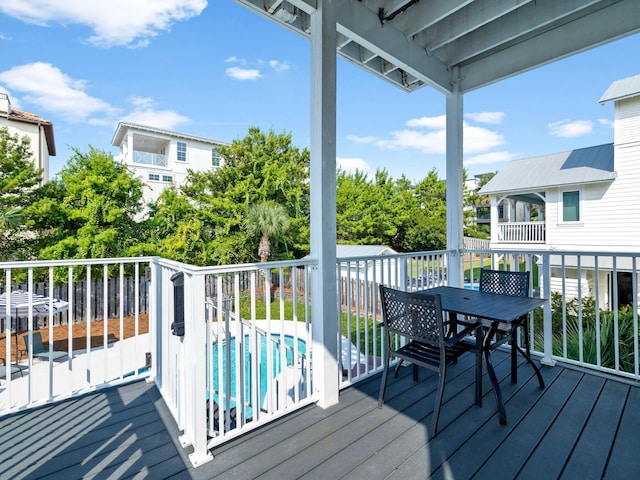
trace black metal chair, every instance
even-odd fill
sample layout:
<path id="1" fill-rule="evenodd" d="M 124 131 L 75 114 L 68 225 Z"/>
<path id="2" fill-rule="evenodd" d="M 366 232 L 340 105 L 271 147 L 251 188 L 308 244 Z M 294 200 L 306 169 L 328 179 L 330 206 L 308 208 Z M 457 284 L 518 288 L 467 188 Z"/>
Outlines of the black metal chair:
<path id="1" fill-rule="evenodd" d="M 537 376 L 540 386 L 544 388 L 544 381 L 539 370 L 532 360 L 530 354 L 529 325 L 529 315 L 527 314 L 514 321 L 509 325 L 497 324 L 493 335 L 491 331 L 492 322 L 480 319 L 485 330 L 490 330 L 487 336 L 496 336 L 489 349 L 494 350 L 507 341 L 511 342 L 511 378 L 513 383 L 517 382 L 517 351 L 532 365 Z M 530 276 L 529 272 L 481 269 L 480 273 L 479 290 L 483 292 L 524 297 L 529 296 Z M 523 350 L 517 340 L 519 336 L 519 331 L 523 333 L 521 336 L 524 346 Z"/>
<path id="2" fill-rule="evenodd" d="M 446 335 L 440 296 L 423 293 L 418 294 L 399 291 L 381 285 L 380 289 L 383 319 L 385 356 L 384 371 L 382 377 L 378 403 L 379 408 L 383 405 L 391 355 L 398 358 L 401 364 L 405 359 L 413 364 L 413 380 L 418 382 L 418 367 L 423 367 L 439 372 L 439 382 L 431 424 L 431 434 L 435 438 L 446 377 L 446 366 L 456 362 L 460 355 L 474 348 L 460 340 L 475 331 L 478 335 L 482 335 L 480 324 L 470 325 L 455 334 Z M 404 337 L 409 341 L 397 350 L 392 350 L 392 337 L 397 335 Z"/>

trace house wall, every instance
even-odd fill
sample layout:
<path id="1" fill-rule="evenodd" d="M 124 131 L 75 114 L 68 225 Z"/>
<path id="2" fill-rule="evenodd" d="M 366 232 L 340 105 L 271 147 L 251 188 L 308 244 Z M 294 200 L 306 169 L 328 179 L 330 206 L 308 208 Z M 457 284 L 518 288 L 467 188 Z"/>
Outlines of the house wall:
<path id="1" fill-rule="evenodd" d="M 49 178 L 49 154 L 43 128 L 36 124 L 25 122 L 10 120 L 0 115 L 0 127 L 7 127 L 9 134 L 13 135 L 17 134 L 21 138 L 26 136 L 30 139 L 31 149 L 33 154 L 34 164 L 37 169 L 43 169 L 43 181 L 46 182 Z"/>
<path id="2" fill-rule="evenodd" d="M 208 143 L 180 137 L 175 137 L 143 131 L 129 129 L 120 146 L 120 161 L 127 164 L 134 174 L 140 178 L 145 185 L 143 191 L 144 201 L 148 203 L 155 202 L 162 192 L 172 185 L 178 186 L 183 184 L 187 178 L 188 170 L 192 170 L 201 172 L 216 169 L 212 164 L 212 149 L 220 145 L 214 142 Z M 164 153 L 167 157 L 167 166 L 151 165 L 134 162 L 134 134 L 138 137 L 148 137 L 163 144 Z M 186 143 L 187 149 L 186 161 L 178 161 L 178 142 Z M 160 180 L 151 180 L 149 174 L 159 175 Z M 164 181 L 162 176 L 172 176 L 172 182 Z M 154 153 L 161 153 L 159 148 Z"/>
<path id="3" fill-rule="evenodd" d="M 548 247 L 572 249 L 599 249 L 603 247 L 617 251 L 625 251 L 636 250 L 640 245 L 640 192 L 637 187 L 640 183 L 640 96 L 615 103 L 615 142 L 614 147 L 616 178 L 612 183 L 567 187 L 563 190 L 581 190 L 581 221 L 574 224 L 560 222 L 561 216 L 561 206 L 560 195 L 563 189 L 556 188 L 548 190 L 546 207 L 547 223 L 546 242 Z"/>

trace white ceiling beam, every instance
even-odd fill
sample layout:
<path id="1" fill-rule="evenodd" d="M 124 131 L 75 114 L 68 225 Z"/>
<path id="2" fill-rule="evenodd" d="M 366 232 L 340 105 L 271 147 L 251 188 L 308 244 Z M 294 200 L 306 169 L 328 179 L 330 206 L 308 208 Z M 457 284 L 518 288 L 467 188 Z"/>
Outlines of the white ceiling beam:
<path id="1" fill-rule="evenodd" d="M 423 30 L 433 25 L 455 12 L 463 8 L 472 2 L 472 0 L 459 0 L 455 1 L 449 0 L 433 0 L 431 1 L 422 1 L 412 6 L 404 13 L 394 18 L 391 22 L 395 28 L 410 37 Z"/>
<path id="2" fill-rule="evenodd" d="M 534 3 L 529 3 L 489 24 L 470 33 L 458 41 L 434 53 L 438 57 L 446 60 L 447 64 L 451 66 L 460 64 L 476 56 L 514 40 L 524 37 L 530 33 L 541 29 L 575 13 L 602 2 L 598 0 L 564 0 L 560 2 L 553 0 L 538 0 Z M 619 0 L 604 0 L 608 3 Z"/>
<path id="3" fill-rule="evenodd" d="M 451 88 L 450 74 L 445 65 L 433 56 L 428 56 L 424 49 L 389 24 L 382 25 L 377 15 L 357 1 L 351 0 L 345 0 L 337 13 L 338 25 L 338 32 L 345 35 L 372 52 L 388 61 L 397 65 L 403 70 L 444 93 L 450 92 Z"/>
<path id="4" fill-rule="evenodd" d="M 504 50 L 460 68 L 462 91 L 467 92 L 523 72 L 632 34 L 640 32 L 640 0 L 623 0 L 606 8 L 576 20 L 560 28 L 553 29 Z"/>
<path id="5" fill-rule="evenodd" d="M 466 8 L 456 12 L 429 28 L 417 33 L 414 39 L 420 45 L 424 45 L 428 51 L 432 51 L 456 40 L 491 22 L 495 21 L 502 16 L 534 0 L 495 0 L 488 3 L 474 2 Z"/>

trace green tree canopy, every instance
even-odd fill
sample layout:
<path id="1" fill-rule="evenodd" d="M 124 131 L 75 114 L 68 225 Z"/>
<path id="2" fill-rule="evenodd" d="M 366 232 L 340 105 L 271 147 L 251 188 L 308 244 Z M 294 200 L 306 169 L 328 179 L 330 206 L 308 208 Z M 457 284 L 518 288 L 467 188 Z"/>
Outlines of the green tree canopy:
<path id="1" fill-rule="evenodd" d="M 143 239 L 144 230 L 136 219 L 142 208 L 142 183 L 129 172 L 126 166 L 114 160 L 111 154 L 90 147 L 89 153 L 85 153 L 75 150 L 67 165 L 60 173 L 60 179 L 50 183 L 48 197 L 37 203 L 29 211 L 36 227 L 52 232 L 39 252 L 39 257 L 45 259 L 122 257 L 130 255 L 135 245 Z"/>
<path id="2" fill-rule="evenodd" d="M 0 259 L 5 260 L 19 259 L 17 260 L 31 259 L 31 245 L 33 238 L 25 221 L 25 209 L 42 196 L 42 171 L 35 167 L 34 160 L 29 139 L 26 135 L 21 138 L 17 134 L 11 135 L 6 127 L 0 127 L 0 227 L 2 231 L 0 235 Z"/>
<path id="3" fill-rule="evenodd" d="M 251 262 L 259 259 L 256 255 L 260 238 L 248 234 L 249 206 L 266 202 L 281 206 L 287 214 L 289 227 L 282 234 L 269 240 L 272 259 L 297 259 L 309 251 L 309 151 L 293 146 L 291 134 L 263 133 L 258 127 L 252 127 L 246 136 L 218 149 L 225 163 L 221 167 L 209 172 L 189 172 L 186 183 L 176 190 L 165 190 L 152 209 L 152 244 L 157 246 L 157 254 L 170 258 L 199 265 L 213 265 Z"/>

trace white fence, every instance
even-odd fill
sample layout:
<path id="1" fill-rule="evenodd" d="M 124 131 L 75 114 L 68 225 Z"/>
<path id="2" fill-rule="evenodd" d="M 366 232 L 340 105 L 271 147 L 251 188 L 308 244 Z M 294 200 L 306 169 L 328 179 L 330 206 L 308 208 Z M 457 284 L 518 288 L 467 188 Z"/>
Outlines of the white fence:
<path id="1" fill-rule="evenodd" d="M 546 235 L 545 222 L 506 222 L 498 224 L 498 241 L 508 243 L 525 243 L 529 244 L 534 243 L 545 243 Z"/>

